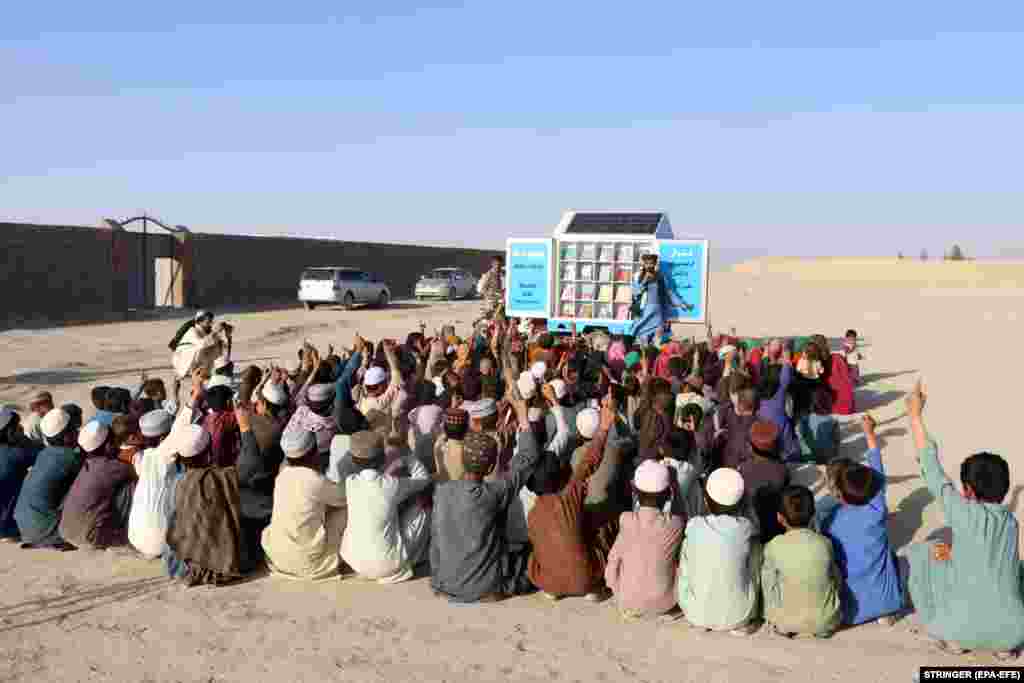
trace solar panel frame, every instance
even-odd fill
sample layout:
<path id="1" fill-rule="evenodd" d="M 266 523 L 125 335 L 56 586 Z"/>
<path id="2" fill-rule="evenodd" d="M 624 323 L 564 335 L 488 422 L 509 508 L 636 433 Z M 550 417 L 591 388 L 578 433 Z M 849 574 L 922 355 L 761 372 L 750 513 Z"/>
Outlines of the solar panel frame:
<path id="1" fill-rule="evenodd" d="M 562 234 L 571 235 L 635 235 L 654 236 L 664 216 L 663 212 L 623 213 L 606 213 L 580 212 L 575 214 Z"/>

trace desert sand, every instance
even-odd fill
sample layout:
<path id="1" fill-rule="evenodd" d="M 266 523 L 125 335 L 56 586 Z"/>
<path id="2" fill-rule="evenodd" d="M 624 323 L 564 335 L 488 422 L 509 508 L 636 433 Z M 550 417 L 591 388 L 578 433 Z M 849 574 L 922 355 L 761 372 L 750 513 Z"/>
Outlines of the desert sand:
<path id="1" fill-rule="evenodd" d="M 748 638 L 698 632 L 677 624 L 622 624 L 611 602 L 596 604 L 571 599 L 552 604 L 535 595 L 498 604 L 456 607 L 431 596 L 427 579 L 386 587 L 350 580 L 307 585 L 261 576 L 232 587 L 185 589 L 162 578 L 160 565 L 109 552 L 53 553 L 0 545 L 4 592 L 0 600 L 0 681 L 452 681 L 471 680 L 570 681 L 872 681 L 909 680 L 920 665 L 992 663 L 987 653 L 956 657 L 935 652 L 903 621 L 891 628 L 869 625 L 841 631 L 828 641 L 778 639 L 762 631 Z M 1014 481 L 1008 502 L 1020 517 L 1024 514 L 1024 460 L 1019 453 L 1019 411 L 1014 390 L 1019 374 L 1011 357 L 1024 290 L 1024 266 L 988 271 L 982 263 L 953 272 L 917 267 L 915 276 L 893 262 L 806 263 L 789 260 L 747 264 L 713 276 L 710 310 L 714 328 L 752 336 L 822 333 L 837 339 L 848 326 L 859 330 L 864 341 L 866 383 L 857 393 L 858 410 L 870 410 L 880 422 L 889 483 L 892 541 L 897 550 L 944 531 L 941 513 L 919 476 L 903 413 L 903 395 L 920 375 L 926 378 L 930 398 L 926 414 L 948 472 L 957 480 L 960 461 L 978 449 L 999 452 L 1010 461 Z M 88 390 L 97 383 L 129 385 L 144 371 L 170 379 L 168 341 L 179 323 L 178 319 L 0 333 L 0 403 L 25 404 L 29 395 L 45 387 L 61 402 L 77 401 L 89 412 Z M 424 306 L 408 304 L 381 311 L 299 310 L 227 315 L 237 327 L 234 354 L 239 363 L 292 362 L 303 337 L 319 345 L 349 344 L 354 331 L 370 338 L 403 335 L 423 319 L 431 328 L 455 320 L 463 331 L 478 310 L 476 302 Z M 854 416 L 845 420 L 844 455 L 860 455 L 865 448 Z M 821 474 L 813 467 L 797 476 L 820 493 Z M 702 337 L 704 330 L 679 331 Z"/>

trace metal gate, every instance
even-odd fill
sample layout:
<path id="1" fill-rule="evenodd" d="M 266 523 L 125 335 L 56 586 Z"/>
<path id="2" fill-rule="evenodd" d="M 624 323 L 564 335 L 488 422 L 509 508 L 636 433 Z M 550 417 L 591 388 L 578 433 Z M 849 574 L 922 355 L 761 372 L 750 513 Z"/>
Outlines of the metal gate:
<path id="1" fill-rule="evenodd" d="M 177 254 L 178 235 L 189 232 L 184 226 L 171 227 L 147 214 L 122 221 L 107 219 L 107 223 L 113 228 L 120 231 L 120 235 L 126 242 L 125 272 L 123 276 L 124 290 L 124 305 L 129 309 L 137 309 L 167 306 L 181 306 L 184 302 L 175 296 L 175 291 L 180 291 L 180 280 L 182 276 L 182 265 Z M 140 224 L 142 232 L 128 232 L 125 226 Z"/>

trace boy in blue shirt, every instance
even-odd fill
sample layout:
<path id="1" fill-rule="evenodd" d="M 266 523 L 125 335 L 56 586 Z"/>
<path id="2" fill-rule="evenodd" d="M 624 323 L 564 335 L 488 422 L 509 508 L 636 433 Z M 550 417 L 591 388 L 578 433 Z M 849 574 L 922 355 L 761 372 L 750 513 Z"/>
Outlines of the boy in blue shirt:
<path id="1" fill-rule="evenodd" d="M 832 540 L 843 581 L 842 591 L 843 621 L 847 626 L 876 620 L 890 625 L 893 619 L 890 615 L 900 612 L 904 606 L 902 587 L 886 524 L 888 513 L 885 495 L 885 473 L 875 428 L 876 424 L 871 415 L 863 415 L 862 426 L 869 450 L 866 465 L 851 463 L 837 470 L 835 484 L 840 504 L 831 510 L 821 521 L 820 531 Z"/>

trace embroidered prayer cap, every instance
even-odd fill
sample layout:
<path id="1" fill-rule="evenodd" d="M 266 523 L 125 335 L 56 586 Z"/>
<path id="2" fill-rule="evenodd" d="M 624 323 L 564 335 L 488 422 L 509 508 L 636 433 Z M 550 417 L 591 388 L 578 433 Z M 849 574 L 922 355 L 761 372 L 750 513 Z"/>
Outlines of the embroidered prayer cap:
<path id="1" fill-rule="evenodd" d="M 469 432 L 464 440 L 463 453 L 463 466 L 467 472 L 485 475 L 491 472 L 497 462 L 498 454 L 498 447 L 496 442 L 491 436 L 478 432 Z"/>

